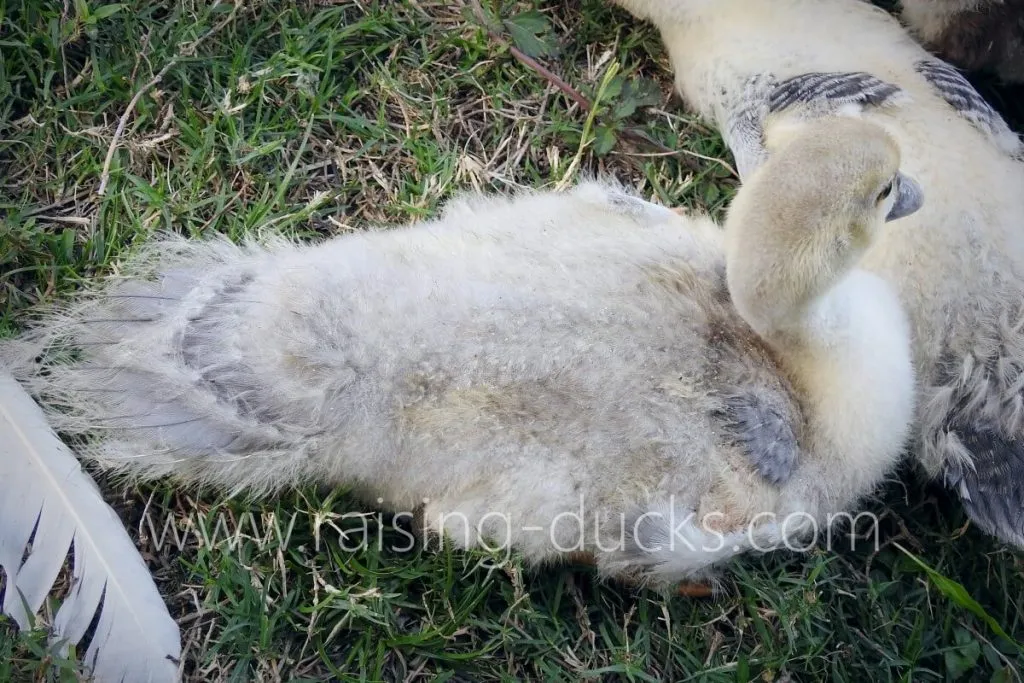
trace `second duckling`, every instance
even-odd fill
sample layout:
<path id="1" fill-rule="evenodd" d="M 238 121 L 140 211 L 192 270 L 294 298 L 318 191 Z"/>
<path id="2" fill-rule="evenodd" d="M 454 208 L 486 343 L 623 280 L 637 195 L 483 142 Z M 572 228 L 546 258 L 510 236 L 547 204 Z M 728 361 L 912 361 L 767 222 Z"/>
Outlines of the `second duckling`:
<path id="1" fill-rule="evenodd" d="M 773 138 L 812 119 L 857 117 L 883 127 L 899 142 L 904 167 L 920 182 L 930 200 L 898 230 L 886 231 L 860 264 L 896 287 L 912 322 L 916 373 L 919 379 L 913 458 L 927 476 L 943 483 L 959 496 L 976 527 L 1024 549 L 1024 191 L 1024 142 L 958 71 L 923 49 L 891 15 L 863 0 L 613 0 L 617 4 L 658 27 L 672 63 L 676 87 L 691 110 L 719 129 L 736 158 L 741 181 L 766 157 Z"/>
<path id="2" fill-rule="evenodd" d="M 851 120 L 826 127 L 807 126 L 755 172 L 731 205 L 723 234 L 708 217 L 682 217 L 605 183 L 585 183 L 565 194 L 531 193 L 512 198 L 466 198 L 452 203 L 439 219 L 399 230 L 347 235 L 319 244 L 158 241 L 133 256 L 118 275 L 59 308 L 5 350 L 9 368 L 42 403 L 57 430 L 91 437 L 81 455 L 130 474 L 259 491 L 312 482 L 353 487 L 369 502 L 394 511 L 415 511 L 427 531 L 447 535 L 457 546 L 513 547 L 530 565 L 586 555 L 604 576 L 662 587 L 709 575 L 716 566 L 750 549 L 802 538 L 873 490 L 898 459 L 914 412 L 914 386 L 908 325 L 892 287 L 855 266 L 886 222 L 910 214 L 922 203 L 917 185 L 899 171 L 899 148 L 879 126 Z M 757 468 L 758 453 L 788 448 L 797 462 L 793 475 L 779 487 Z"/>
<path id="3" fill-rule="evenodd" d="M 992 71 L 1005 83 L 1024 83 L 1024 0 L 902 0 L 902 18 L 928 48 L 959 67 L 971 71 Z"/>

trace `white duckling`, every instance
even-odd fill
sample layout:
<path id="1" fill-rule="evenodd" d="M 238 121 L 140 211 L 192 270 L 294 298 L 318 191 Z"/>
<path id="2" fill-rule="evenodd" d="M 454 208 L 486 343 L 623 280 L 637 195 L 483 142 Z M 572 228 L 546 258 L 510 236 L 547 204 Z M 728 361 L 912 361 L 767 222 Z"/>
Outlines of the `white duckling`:
<path id="1" fill-rule="evenodd" d="M 856 116 L 884 127 L 899 143 L 905 170 L 920 182 L 929 201 L 898 230 L 886 231 L 864 257 L 863 267 L 895 286 L 912 322 L 916 373 L 919 379 L 914 454 L 929 475 L 941 478 L 960 495 L 971 518 L 982 530 L 1024 547 L 1024 168 L 1021 141 L 957 71 L 934 57 L 913 40 L 894 17 L 862 0 L 613 0 L 637 16 L 656 24 L 669 51 L 677 87 L 689 105 L 721 130 L 745 179 L 767 156 L 761 145 L 819 119 L 840 122 L 839 116 Z"/>
<path id="2" fill-rule="evenodd" d="M 565 194 L 530 193 L 511 198 L 468 197 L 451 203 L 439 219 L 401 229 L 351 234 L 313 245 L 168 239 L 150 243 L 126 262 L 121 273 L 52 313 L 4 352 L 17 378 L 41 400 L 56 429 L 92 438 L 82 455 L 138 477 L 171 476 L 184 483 L 261 491 L 308 483 L 352 487 L 373 505 L 416 515 L 428 532 L 446 534 L 458 546 L 512 547 L 531 564 L 582 556 L 592 558 L 602 575 L 660 586 L 707 575 L 713 567 L 749 549 L 807 532 L 870 493 L 897 461 L 913 414 L 914 385 L 908 326 L 892 288 L 856 265 L 887 221 L 913 213 L 922 202 L 916 184 L 900 172 L 898 146 L 879 127 L 853 121 L 808 129 L 778 145 L 741 191 L 730 209 L 724 235 L 707 217 L 683 217 L 605 184 L 585 183 Z M 775 486 L 751 463 L 780 449 L 801 453 L 793 477 Z"/>

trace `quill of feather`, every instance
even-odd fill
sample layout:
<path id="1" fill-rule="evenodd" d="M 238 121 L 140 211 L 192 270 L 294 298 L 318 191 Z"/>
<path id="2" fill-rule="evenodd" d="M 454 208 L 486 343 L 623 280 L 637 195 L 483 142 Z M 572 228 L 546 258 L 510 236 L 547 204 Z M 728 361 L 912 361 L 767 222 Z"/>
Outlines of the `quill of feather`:
<path id="1" fill-rule="evenodd" d="M 181 636 L 143 561 L 115 512 L 104 502 L 96 485 L 48 424 L 41 409 L 15 379 L 0 368 L 0 564 L 6 575 L 5 594 L 0 610 L 26 629 L 48 595 L 73 543 L 73 583 L 54 619 L 52 637 L 66 654 L 69 644 L 78 644 L 100 608 L 100 616 L 84 661 L 97 681 L 176 681 Z"/>

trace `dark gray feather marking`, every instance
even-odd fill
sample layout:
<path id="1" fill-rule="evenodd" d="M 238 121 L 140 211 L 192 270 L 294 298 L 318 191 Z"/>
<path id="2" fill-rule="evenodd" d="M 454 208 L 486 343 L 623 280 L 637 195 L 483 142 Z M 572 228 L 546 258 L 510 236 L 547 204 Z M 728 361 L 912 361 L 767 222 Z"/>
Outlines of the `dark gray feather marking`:
<path id="1" fill-rule="evenodd" d="M 1024 143 L 1010 129 L 1006 122 L 955 67 L 938 58 L 919 61 L 914 67 L 957 113 L 995 141 L 994 142 L 1013 156 L 1024 157 Z"/>
<path id="2" fill-rule="evenodd" d="M 1024 546 L 1024 441 L 1005 437 L 994 428 L 968 424 L 952 432 L 972 454 L 973 466 L 956 462 L 947 464 L 944 473 L 945 484 L 959 494 L 969 517 L 980 529 L 1014 545 Z"/>
<path id="3" fill-rule="evenodd" d="M 736 100 L 727 106 L 728 114 L 725 125 L 724 138 L 734 157 L 740 179 L 745 180 L 767 159 L 767 153 L 764 143 L 764 128 L 766 119 L 769 113 L 769 103 L 771 95 L 777 84 L 772 74 L 758 74 L 748 79 Z"/>
<path id="4" fill-rule="evenodd" d="M 239 416 L 249 418 L 264 425 L 273 425 L 282 418 L 271 404 L 249 400 L 250 396 L 258 396 L 261 392 L 261 380 L 243 363 L 224 352 L 222 340 L 223 312 L 239 302 L 256 276 L 245 271 L 226 283 L 201 310 L 191 317 L 180 338 L 180 353 L 184 364 L 198 374 L 203 387 L 220 402 L 231 406 Z M 221 440 L 216 446 L 228 452 L 254 447 L 255 442 L 240 435 L 228 434 L 211 425 L 211 429 L 197 431 L 203 438 Z M 274 444 L 260 442 L 259 447 L 272 448 Z"/>
<path id="5" fill-rule="evenodd" d="M 990 131 L 994 129 L 994 121 L 1003 122 L 996 112 L 980 95 L 965 77 L 950 65 L 939 60 L 924 60 L 916 64 L 916 69 L 942 96 L 956 111 L 966 118 Z"/>
<path id="6" fill-rule="evenodd" d="M 770 96 L 770 110 L 774 113 L 798 104 L 827 103 L 834 106 L 850 103 L 860 104 L 866 106 L 882 106 L 892 101 L 903 92 L 898 86 L 883 81 L 867 73 L 861 72 L 831 72 L 827 73 L 809 73 L 796 76 L 780 82 Z"/>
<path id="7" fill-rule="evenodd" d="M 947 354 L 935 385 L 954 388 L 953 404 L 947 416 L 943 435 L 949 442 L 949 452 L 944 458 L 943 476 L 945 484 L 959 495 L 969 517 L 982 530 L 1019 547 L 1024 547 L 1024 441 L 1021 434 L 1009 431 L 990 415 L 992 403 L 977 400 L 980 395 L 995 393 L 999 398 L 1001 411 L 1012 411 L 1020 398 L 1016 387 L 1024 369 L 1018 362 L 1008 361 L 1008 350 L 1000 344 L 988 357 L 977 358 L 973 367 L 974 378 L 965 379 L 962 360 L 952 353 Z M 965 449 L 970 455 L 970 461 L 965 463 L 961 455 Z"/>
<path id="8" fill-rule="evenodd" d="M 717 417 L 725 429 L 724 437 L 744 451 L 761 476 L 777 486 L 790 478 L 797 463 L 800 447 L 790 419 L 782 407 L 774 404 L 763 394 L 752 392 L 742 392 L 724 397 L 722 407 Z"/>

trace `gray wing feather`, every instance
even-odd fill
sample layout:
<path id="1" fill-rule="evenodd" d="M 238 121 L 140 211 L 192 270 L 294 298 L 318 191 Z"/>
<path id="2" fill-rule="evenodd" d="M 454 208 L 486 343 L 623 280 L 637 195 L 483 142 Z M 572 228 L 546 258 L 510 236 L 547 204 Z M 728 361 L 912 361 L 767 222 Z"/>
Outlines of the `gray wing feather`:
<path id="1" fill-rule="evenodd" d="M 733 154 L 741 181 L 745 180 L 768 158 L 763 137 L 765 121 L 769 113 L 769 105 L 771 94 L 777 84 L 772 74 L 758 74 L 748 80 L 737 98 L 726 106 L 726 124 L 723 133 L 724 141 Z"/>
<path id="2" fill-rule="evenodd" d="M 951 432 L 972 455 L 971 463 L 952 462 L 946 465 L 944 476 L 945 484 L 958 493 L 971 520 L 982 530 L 1019 547 L 1024 545 L 1024 441 L 1016 438 L 1008 438 L 992 427 L 981 427 L 977 425 L 963 425 Z"/>
<path id="3" fill-rule="evenodd" d="M 995 110 L 985 100 L 962 74 L 953 66 L 937 58 L 919 61 L 914 67 L 956 112 L 989 137 L 998 147 L 1014 157 L 1024 158 L 1024 144 Z"/>
<path id="4" fill-rule="evenodd" d="M 753 391 L 742 391 L 725 397 L 718 418 L 724 429 L 726 438 L 742 449 L 760 475 L 773 484 L 782 484 L 790 478 L 798 460 L 800 449 L 797 437 L 793 429 L 793 419 L 784 406 L 772 400 L 773 396 Z"/>
<path id="5" fill-rule="evenodd" d="M 897 86 L 864 72 L 830 72 L 826 73 L 809 73 L 796 76 L 780 82 L 770 96 L 770 111 L 776 112 L 798 105 L 807 105 L 824 106 L 824 113 L 831 113 L 844 104 L 857 104 L 876 107 L 896 102 L 902 97 L 903 91 Z"/>

